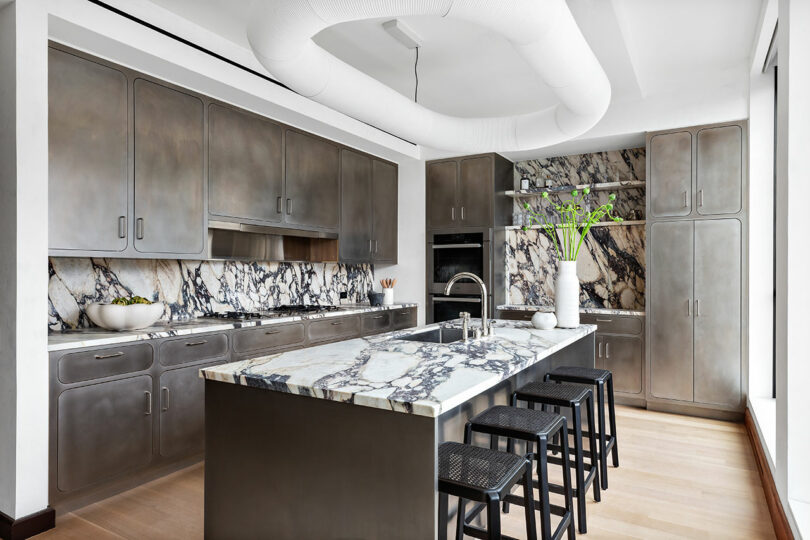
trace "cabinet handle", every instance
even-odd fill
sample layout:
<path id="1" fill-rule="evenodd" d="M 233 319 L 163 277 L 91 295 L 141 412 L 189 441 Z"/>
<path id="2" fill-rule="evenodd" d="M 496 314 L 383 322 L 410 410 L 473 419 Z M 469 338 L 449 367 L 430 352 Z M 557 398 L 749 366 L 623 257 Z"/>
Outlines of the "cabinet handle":
<path id="1" fill-rule="evenodd" d="M 700 316 L 700 308 L 699 299 L 696 299 L 695 302 L 695 316 L 698 317 Z"/>
<path id="2" fill-rule="evenodd" d="M 596 322 L 605 322 L 607 323 L 612 322 L 612 319 L 602 319 L 596 318 Z"/>
<path id="3" fill-rule="evenodd" d="M 152 395 L 150 391 L 146 391 L 144 392 L 146 399 L 146 410 L 145 414 L 147 415 L 151 415 L 152 413 Z"/>
<path id="4" fill-rule="evenodd" d="M 378 316 L 374 316 L 373 319 L 381 319 L 385 317 L 382 315 L 376 315 Z"/>
<path id="5" fill-rule="evenodd" d="M 199 340 L 201 341 L 191 342 L 187 342 L 185 345 L 185 346 L 190 347 L 196 346 L 203 345 L 208 343 L 207 340 Z"/>
<path id="6" fill-rule="evenodd" d="M 602 345 L 603 345 L 601 341 L 599 341 L 598 346 L 598 358 L 602 358 Z"/>
<path id="7" fill-rule="evenodd" d="M 265 331 L 265 335 L 273 335 L 277 334 L 281 332 L 281 330 L 267 330 L 269 331 Z"/>
<path id="8" fill-rule="evenodd" d="M 455 219 L 455 208 L 453 207 L 451 207 L 451 221 L 454 221 Z"/>
<path id="9" fill-rule="evenodd" d="M 688 317 L 691 316 L 691 299 L 688 299 L 686 304 L 687 306 L 687 315 Z"/>
<path id="10" fill-rule="evenodd" d="M 169 410 L 169 399 L 170 397 L 169 388 L 165 387 L 162 387 L 162 391 L 164 395 L 165 399 L 163 401 L 162 411 L 165 412 Z"/>
<path id="11" fill-rule="evenodd" d="M 94 355 L 95 359 L 106 359 L 123 356 L 124 352 L 120 351 L 119 352 L 108 354 Z"/>
<path id="12" fill-rule="evenodd" d="M 288 198 L 286 201 L 286 211 L 288 215 L 292 215 L 292 199 Z"/>
<path id="13" fill-rule="evenodd" d="M 378 251 L 378 240 L 375 239 L 374 242 L 374 253 L 377 253 Z"/>
<path id="14" fill-rule="evenodd" d="M 373 253 L 372 245 L 372 241 L 370 238 L 369 240 L 369 253 Z"/>
<path id="15" fill-rule="evenodd" d="M 118 221 L 118 234 L 119 238 L 126 238 L 126 216 L 119 216 Z"/>
<path id="16" fill-rule="evenodd" d="M 343 324 L 342 323 L 342 321 L 335 321 L 330 323 L 332 324 L 331 325 L 335 326 Z"/>
<path id="17" fill-rule="evenodd" d="M 144 219 L 139 217 L 136 221 L 136 238 L 139 239 L 143 239 L 144 235 Z"/>
<path id="18" fill-rule="evenodd" d="M 605 345 L 605 357 L 606 359 L 609 358 L 609 342 L 606 342 Z"/>
<path id="19" fill-rule="evenodd" d="M 280 196 L 278 197 L 277 198 L 277 213 L 281 214 L 282 212 L 282 197 Z"/>
<path id="20" fill-rule="evenodd" d="M 701 188 L 698 193 L 698 206 L 701 207 L 703 206 L 703 191 Z"/>
<path id="21" fill-rule="evenodd" d="M 460 216 L 462 221 L 465 220 L 465 210 L 464 206 L 461 206 L 460 211 Z"/>
<path id="22" fill-rule="evenodd" d="M 683 206 L 684 208 L 688 207 L 688 193 L 685 189 L 685 191 L 683 191 Z"/>

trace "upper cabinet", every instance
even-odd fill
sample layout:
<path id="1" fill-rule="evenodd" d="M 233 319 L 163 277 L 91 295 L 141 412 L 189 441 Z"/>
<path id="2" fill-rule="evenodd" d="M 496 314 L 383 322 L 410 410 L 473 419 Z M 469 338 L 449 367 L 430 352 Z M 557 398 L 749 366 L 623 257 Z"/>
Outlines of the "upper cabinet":
<path id="1" fill-rule="evenodd" d="M 204 108 L 200 98 L 142 79 L 137 79 L 134 84 L 134 101 L 135 247 L 140 253 L 201 254 L 205 246 L 204 231 L 205 220 L 203 200 L 204 184 L 204 169 L 203 150 L 205 142 L 203 124 Z"/>
<path id="2" fill-rule="evenodd" d="M 692 136 L 687 130 L 678 132 L 655 135 L 650 139 L 649 146 L 650 173 L 649 178 L 651 203 L 650 208 L 651 217 L 687 216 L 691 211 L 692 187 Z"/>
<path id="3" fill-rule="evenodd" d="M 283 220 L 283 151 L 282 128 L 279 124 L 253 114 L 217 104 L 210 104 L 209 109 L 209 179 L 209 215 L 279 223 Z"/>
<path id="4" fill-rule="evenodd" d="M 734 214 L 742 209 L 742 173 L 743 169 L 742 138 L 742 128 L 736 124 L 728 126 L 715 127 L 698 130 L 697 138 L 697 210 L 700 215 Z"/>
<path id="5" fill-rule="evenodd" d="M 340 200 L 340 162 L 339 147 L 332 142 L 293 130 L 286 130 L 284 219 L 286 223 L 308 227 L 337 231 L 339 224 Z"/>
<path id="6" fill-rule="evenodd" d="M 373 160 L 372 167 L 373 233 L 374 248 L 372 261 L 376 263 L 396 264 L 398 259 L 398 170 L 396 165 L 378 160 Z"/>
<path id="7" fill-rule="evenodd" d="M 458 163 L 454 160 L 429 163 L 426 167 L 426 196 L 427 206 L 426 211 L 428 228 L 448 228 L 457 226 L 456 219 L 457 189 Z"/>
<path id="8" fill-rule="evenodd" d="M 468 227 L 488 227 L 491 222 L 491 206 L 494 193 L 492 178 L 493 172 L 493 159 L 490 155 L 460 160 L 457 195 L 458 199 L 458 216 L 461 226 Z"/>
<path id="9" fill-rule="evenodd" d="M 126 76 L 120 71 L 56 49 L 49 49 L 49 247 L 53 250 L 106 252 L 123 252 L 128 244 L 128 96 Z"/>

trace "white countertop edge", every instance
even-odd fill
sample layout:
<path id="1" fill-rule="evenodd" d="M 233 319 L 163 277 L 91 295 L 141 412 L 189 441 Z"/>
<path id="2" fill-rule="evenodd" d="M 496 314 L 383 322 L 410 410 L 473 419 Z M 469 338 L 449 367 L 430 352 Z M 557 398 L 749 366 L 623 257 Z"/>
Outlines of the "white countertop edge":
<path id="1" fill-rule="evenodd" d="M 645 316 L 647 312 L 639 310 L 633 310 L 618 308 L 580 307 L 580 313 L 585 314 L 623 315 L 632 316 Z M 504 304 L 496 306 L 496 310 L 529 311 L 533 311 L 554 312 L 554 306 L 542 306 L 522 304 Z"/>

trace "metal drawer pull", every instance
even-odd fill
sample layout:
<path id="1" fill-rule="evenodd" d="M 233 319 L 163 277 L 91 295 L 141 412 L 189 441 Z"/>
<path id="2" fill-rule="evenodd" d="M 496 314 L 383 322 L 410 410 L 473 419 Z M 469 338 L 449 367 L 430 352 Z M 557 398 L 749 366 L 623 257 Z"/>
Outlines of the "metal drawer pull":
<path id="1" fill-rule="evenodd" d="M 691 316 L 691 299 L 687 299 L 687 304 L 686 302 L 687 308 L 687 316 Z"/>
<path id="2" fill-rule="evenodd" d="M 265 335 L 273 335 L 278 334 L 282 331 L 280 330 L 267 330 L 269 331 L 265 331 Z"/>
<path id="3" fill-rule="evenodd" d="M 461 206 L 461 220 L 463 221 L 465 218 L 465 210 L 464 206 Z"/>
<path id="4" fill-rule="evenodd" d="M 282 197 L 280 196 L 278 197 L 277 198 L 277 213 L 282 213 Z"/>
<path id="5" fill-rule="evenodd" d="M 144 219 L 139 217 L 136 221 L 136 238 L 139 239 L 143 239 L 144 237 Z"/>
<path id="6" fill-rule="evenodd" d="M 206 344 L 209 342 L 206 340 L 199 340 L 201 341 L 192 342 L 188 342 L 184 345 L 188 347 L 194 346 L 197 346 Z"/>
<path id="7" fill-rule="evenodd" d="M 698 193 L 698 206 L 701 207 L 703 206 L 703 191 L 701 188 Z"/>
<path id="8" fill-rule="evenodd" d="M 602 319 L 596 318 L 596 321 L 599 322 L 605 322 L 607 323 L 612 322 L 612 319 Z"/>
<path id="9" fill-rule="evenodd" d="M 377 253 L 378 251 L 378 240 L 375 239 L 374 242 L 374 253 Z"/>
<path id="10" fill-rule="evenodd" d="M 460 243 L 456 244 L 433 244 L 431 249 L 454 249 L 475 248 L 479 248 L 483 247 L 481 243 Z"/>
<path id="11" fill-rule="evenodd" d="M 144 392 L 146 399 L 146 410 L 145 414 L 147 415 L 151 415 L 152 413 L 152 396 L 151 392 L 147 391 Z"/>
<path id="12" fill-rule="evenodd" d="M 372 241 L 373 240 L 369 239 L 369 253 L 372 253 L 373 252 L 372 247 Z"/>
<path id="13" fill-rule="evenodd" d="M 382 315 L 376 315 L 378 316 L 374 316 L 373 319 L 381 319 L 385 317 Z"/>
<path id="14" fill-rule="evenodd" d="M 341 325 L 342 323 L 342 321 L 333 321 L 335 322 L 331 322 L 331 325 L 335 326 L 336 325 Z"/>
<path id="15" fill-rule="evenodd" d="M 695 316 L 698 317 L 700 316 L 699 299 L 696 299 L 695 302 Z"/>
<path id="16" fill-rule="evenodd" d="M 683 191 L 683 206 L 684 208 L 688 207 L 688 193 L 685 189 L 685 191 Z"/>
<path id="17" fill-rule="evenodd" d="M 609 342 L 608 342 L 606 343 L 605 344 L 605 358 L 609 358 Z"/>
<path id="18" fill-rule="evenodd" d="M 126 238 L 126 216 L 120 216 L 118 219 L 118 232 L 119 238 Z"/>
<path id="19" fill-rule="evenodd" d="M 106 359 L 123 356 L 125 353 L 120 351 L 115 353 L 103 355 L 95 355 L 95 359 Z"/>
<path id="20" fill-rule="evenodd" d="M 601 358 L 602 356 L 602 344 L 601 340 L 598 344 L 598 358 Z"/>
<path id="21" fill-rule="evenodd" d="M 454 221 L 455 219 L 455 208 L 453 207 L 451 207 L 451 220 Z"/>
<path id="22" fill-rule="evenodd" d="M 286 201 L 287 210 L 287 214 L 290 215 L 292 215 L 292 199 L 288 198 Z"/>
<path id="23" fill-rule="evenodd" d="M 161 387 L 163 388 L 161 389 L 164 394 L 165 398 L 163 401 L 163 406 L 161 410 L 165 412 L 169 410 L 169 400 L 170 396 L 169 392 L 169 388 L 165 387 Z"/>
<path id="24" fill-rule="evenodd" d="M 472 303 L 481 303 L 481 298 L 466 298 L 444 297 L 434 297 L 433 302 L 449 302 Z"/>

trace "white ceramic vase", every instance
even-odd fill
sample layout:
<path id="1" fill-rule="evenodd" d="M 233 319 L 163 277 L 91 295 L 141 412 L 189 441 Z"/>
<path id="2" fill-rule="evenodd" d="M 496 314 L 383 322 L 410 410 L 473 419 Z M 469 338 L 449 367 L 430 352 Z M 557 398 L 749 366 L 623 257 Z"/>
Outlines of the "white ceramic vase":
<path id="1" fill-rule="evenodd" d="M 383 305 L 394 305 L 394 288 L 383 288 L 383 292 L 384 296 L 383 301 Z"/>
<path id="2" fill-rule="evenodd" d="M 557 326 L 561 328 L 575 328 L 579 326 L 579 280 L 576 274 L 576 261 L 561 261 L 559 264 L 559 270 L 555 282 L 555 313 L 557 320 Z"/>

